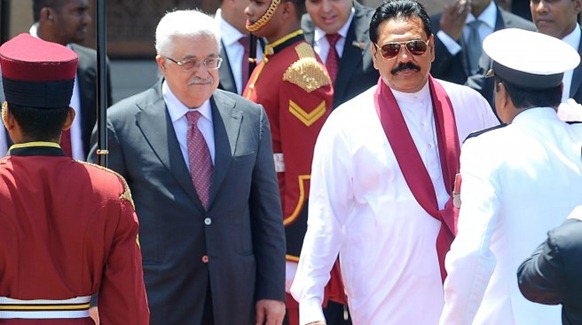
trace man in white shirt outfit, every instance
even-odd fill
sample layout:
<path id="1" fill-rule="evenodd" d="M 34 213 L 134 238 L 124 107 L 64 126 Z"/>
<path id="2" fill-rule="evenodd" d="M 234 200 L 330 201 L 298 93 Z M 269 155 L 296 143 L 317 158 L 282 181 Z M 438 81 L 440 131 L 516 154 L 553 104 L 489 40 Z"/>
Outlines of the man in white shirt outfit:
<path id="1" fill-rule="evenodd" d="M 444 169 L 458 162 L 459 144 L 471 132 L 496 125 L 497 121 L 486 101 L 476 92 L 466 87 L 434 79 L 428 75 L 435 52 L 429 17 L 421 4 L 413 0 L 397 0 L 384 3 L 376 11 L 370 23 L 370 43 L 373 61 L 381 76 L 377 85 L 337 108 L 326 122 L 317 141 L 313 161 L 308 226 L 296 276 L 291 289 L 292 294 L 300 303 L 300 324 L 324 324 L 325 320 L 321 310 L 323 288 L 328 280 L 328 275 L 338 253 L 353 324 L 437 324 L 443 307 L 442 260 L 448 248 L 445 240 L 436 244 L 448 230 L 451 237 L 455 235 L 449 224 L 455 216 L 438 219 L 432 214 L 436 210 L 454 211 L 450 204 L 455 171 Z M 419 186 L 408 182 L 412 160 L 415 166 L 411 173 L 427 175 L 420 187 L 432 191 L 433 201 L 425 208 L 415 196 Z M 394 136 L 383 125 L 386 121 L 385 114 L 395 114 L 403 121 L 392 125 L 405 130 Z M 397 144 L 406 137 L 411 145 L 404 148 L 405 152 L 417 151 L 412 159 L 402 156 L 402 145 Z M 439 142 L 444 143 L 456 156 L 440 152 Z M 444 132 L 443 142 L 435 140 Z M 446 113 L 449 118 L 441 119 Z"/>

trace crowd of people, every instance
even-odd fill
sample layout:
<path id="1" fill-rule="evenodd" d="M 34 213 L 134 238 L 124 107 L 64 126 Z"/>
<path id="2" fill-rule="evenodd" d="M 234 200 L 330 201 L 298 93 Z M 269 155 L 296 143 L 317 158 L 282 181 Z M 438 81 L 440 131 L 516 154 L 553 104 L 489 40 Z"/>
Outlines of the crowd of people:
<path id="1" fill-rule="evenodd" d="M 432 17 L 418 0 L 387 0 L 372 9 L 352 0 L 222 0 L 215 15 L 193 9 L 168 11 L 158 22 L 155 34 L 156 61 L 161 77 L 150 89 L 112 104 L 109 78 L 106 130 L 96 128 L 96 51 L 80 46 L 91 20 L 88 0 L 33 0 L 34 23 L 30 30 L 0 45 L 2 123 L 0 139 L 0 199 L 0 324 L 203 324 L 329 325 L 420 324 L 582 324 L 582 285 L 580 263 L 582 240 L 582 115 L 582 30 L 578 22 L 582 0 L 529 0 L 531 19 L 508 11 L 512 1 L 454 0 Z M 99 131 L 106 132 L 107 152 L 98 147 Z M 106 153 L 108 166 L 94 165 Z"/>

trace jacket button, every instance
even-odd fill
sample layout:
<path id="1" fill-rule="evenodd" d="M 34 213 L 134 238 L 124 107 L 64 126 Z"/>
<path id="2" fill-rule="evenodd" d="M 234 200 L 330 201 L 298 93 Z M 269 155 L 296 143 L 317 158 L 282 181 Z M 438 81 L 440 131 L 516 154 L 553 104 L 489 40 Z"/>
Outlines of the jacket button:
<path id="1" fill-rule="evenodd" d="M 212 219 L 210 218 L 205 218 L 204 221 L 205 225 L 211 225 L 212 223 Z"/>
<path id="2" fill-rule="evenodd" d="M 202 262 L 204 263 L 208 263 L 209 258 L 207 257 L 209 256 L 205 255 L 202 257 Z"/>

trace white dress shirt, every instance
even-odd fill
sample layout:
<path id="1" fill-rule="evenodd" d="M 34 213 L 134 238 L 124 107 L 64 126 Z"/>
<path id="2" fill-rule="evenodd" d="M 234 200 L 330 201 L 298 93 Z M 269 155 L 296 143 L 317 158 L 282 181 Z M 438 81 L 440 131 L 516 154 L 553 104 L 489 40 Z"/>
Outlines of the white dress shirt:
<path id="1" fill-rule="evenodd" d="M 567 125 L 559 120 L 553 107 L 529 109 L 517 115 L 510 125 L 467 140 L 463 146 L 461 154 L 461 172 L 463 180 L 461 191 L 461 206 L 458 224 L 458 233 L 446 258 L 445 264 L 448 274 L 445 284 L 445 305 L 440 324 L 447 325 L 465 324 L 542 325 L 561 324 L 560 306 L 548 306 L 530 302 L 523 297 L 518 287 L 516 272 L 521 262 L 528 257 L 546 237 L 546 232 L 562 223 L 571 211 L 582 202 L 582 163 L 580 155 L 580 140 L 577 144 L 571 139 Z"/>
<path id="2" fill-rule="evenodd" d="M 173 93 L 165 81 L 162 83 L 162 94 L 172 122 L 176 136 L 178 140 L 183 157 L 188 168 L 190 171 L 189 158 L 187 144 L 187 138 L 188 122 L 186 116 L 187 113 L 192 110 L 183 104 Z M 202 115 L 197 124 L 206 141 L 213 164 L 215 160 L 215 143 L 214 138 L 212 112 L 209 99 L 200 106 L 196 108 Z"/>
<path id="3" fill-rule="evenodd" d="M 353 324 L 377 325 L 396 324 L 429 325 L 438 323 L 443 303 L 443 292 L 435 241 L 441 225 L 418 204 L 408 187 L 384 132 L 376 112 L 373 98 L 376 86 L 336 108 L 327 120 L 317 140 L 312 168 L 308 226 L 296 276 L 291 289 L 294 298 L 300 302 L 300 324 L 324 319 L 322 311 L 323 289 L 329 278 L 329 273 L 338 253 Z M 414 94 L 394 93 L 412 136 L 435 187 L 439 206 L 443 207 L 450 195 L 443 185 L 441 168 L 436 147 L 434 121 L 428 86 Z M 499 124 L 482 95 L 467 87 L 441 81 L 453 104 L 460 142 L 471 132 Z"/>

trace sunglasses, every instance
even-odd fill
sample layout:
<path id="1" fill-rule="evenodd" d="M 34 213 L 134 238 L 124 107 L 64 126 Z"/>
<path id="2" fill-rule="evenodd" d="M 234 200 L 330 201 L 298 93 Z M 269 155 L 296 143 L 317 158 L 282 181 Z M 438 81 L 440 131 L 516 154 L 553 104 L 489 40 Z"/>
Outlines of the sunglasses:
<path id="1" fill-rule="evenodd" d="M 399 53 L 403 45 L 407 48 L 410 53 L 417 56 L 422 55 L 427 51 L 429 41 L 413 40 L 405 42 L 390 42 L 385 44 L 381 46 L 375 44 L 382 56 L 386 59 L 390 59 L 396 57 Z"/>

